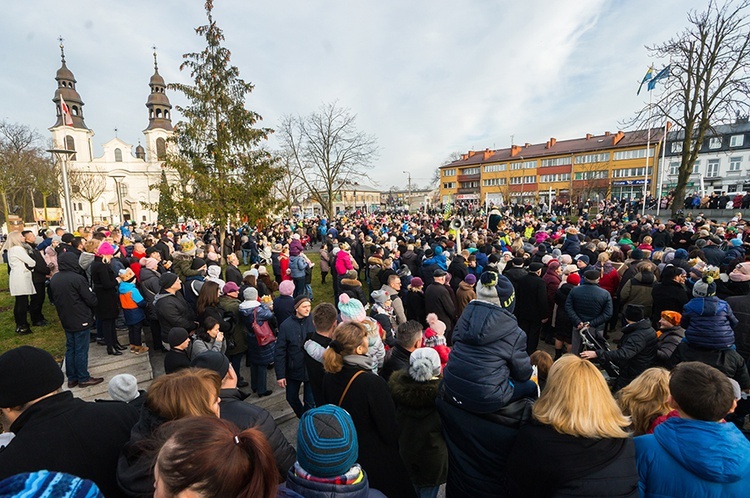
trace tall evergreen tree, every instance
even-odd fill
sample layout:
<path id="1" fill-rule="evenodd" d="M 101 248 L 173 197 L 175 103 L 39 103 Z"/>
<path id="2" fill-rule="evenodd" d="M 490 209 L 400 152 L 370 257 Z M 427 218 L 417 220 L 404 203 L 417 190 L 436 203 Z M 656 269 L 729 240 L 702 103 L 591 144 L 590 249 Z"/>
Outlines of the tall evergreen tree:
<path id="1" fill-rule="evenodd" d="M 158 186 L 159 196 L 157 211 L 158 213 L 158 222 L 166 226 L 170 226 L 176 223 L 180 215 L 178 208 L 173 195 L 173 190 L 167 179 L 166 170 L 162 169 L 160 182 Z"/>
<path id="2" fill-rule="evenodd" d="M 170 84 L 170 88 L 181 92 L 188 98 L 188 105 L 176 108 L 186 120 L 177 123 L 175 130 L 176 151 L 168 156 L 164 166 L 174 169 L 187 184 L 187 193 L 175 202 L 180 212 L 189 213 L 199 219 L 216 223 L 223 227 L 245 216 L 251 224 L 263 218 L 276 207 L 277 201 L 272 194 L 272 187 L 281 175 L 272 155 L 262 146 L 273 129 L 255 127 L 262 119 L 260 115 L 246 108 L 245 103 L 254 86 L 240 78 L 238 67 L 230 65 L 230 51 L 222 45 L 224 35 L 212 16 L 213 0 L 206 0 L 205 5 L 208 24 L 196 28 L 196 33 L 205 38 L 207 45 L 201 52 L 185 54 L 180 70 L 188 69 L 195 84 Z M 225 230 L 221 230 L 222 248 Z"/>

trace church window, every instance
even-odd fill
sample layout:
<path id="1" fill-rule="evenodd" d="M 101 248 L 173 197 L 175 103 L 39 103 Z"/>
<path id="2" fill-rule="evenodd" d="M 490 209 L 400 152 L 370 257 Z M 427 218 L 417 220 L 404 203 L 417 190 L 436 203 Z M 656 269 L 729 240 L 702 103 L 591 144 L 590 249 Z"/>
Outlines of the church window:
<path id="1" fill-rule="evenodd" d="M 71 150 L 76 151 L 75 142 L 72 136 L 68 135 L 65 138 L 65 147 L 67 150 Z M 76 154 L 72 154 L 70 157 L 71 160 L 76 160 Z"/>
<path id="2" fill-rule="evenodd" d="M 166 144 L 165 139 L 160 137 L 161 138 L 157 138 L 156 143 L 156 150 L 157 160 L 165 160 L 166 158 Z"/>
<path id="3" fill-rule="evenodd" d="M 122 162 L 122 152 L 120 148 L 116 148 L 114 151 L 114 154 L 115 162 Z"/>
<path id="4" fill-rule="evenodd" d="M 157 109 L 156 112 L 156 118 L 159 119 L 160 119 L 162 114 L 161 109 Z"/>
<path id="5" fill-rule="evenodd" d="M 152 119 L 154 118 L 154 112 L 152 108 L 150 111 L 149 109 L 149 118 Z"/>
<path id="6" fill-rule="evenodd" d="M 79 109 L 76 105 L 72 106 L 72 113 L 74 116 L 78 116 L 79 114 Z"/>
<path id="7" fill-rule="evenodd" d="M 169 113 L 170 112 L 166 110 L 165 109 L 164 114 L 165 119 L 170 119 Z"/>

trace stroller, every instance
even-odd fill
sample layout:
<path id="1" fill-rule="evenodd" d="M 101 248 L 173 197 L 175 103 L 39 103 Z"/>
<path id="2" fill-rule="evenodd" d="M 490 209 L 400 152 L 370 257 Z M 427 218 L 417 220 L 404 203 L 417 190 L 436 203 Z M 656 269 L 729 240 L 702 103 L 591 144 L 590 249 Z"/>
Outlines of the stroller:
<path id="1" fill-rule="evenodd" d="M 272 264 L 270 244 L 266 244 L 259 245 L 258 256 L 258 263 L 264 266 L 268 266 Z"/>
<path id="2" fill-rule="evenodd" d="M 579 330 L 583 347 L 584 349 L 593 351 L 598 350 L 609 351 L 610 349 L 609 345 L 606 340 L 596 335 L 595 331 L 596 330 L 587 325 Z M 610 378 L 615 380 L 619 375 L 619 367 L 611 361 L 599 358 L 600 365 L 602 366 Z"/>

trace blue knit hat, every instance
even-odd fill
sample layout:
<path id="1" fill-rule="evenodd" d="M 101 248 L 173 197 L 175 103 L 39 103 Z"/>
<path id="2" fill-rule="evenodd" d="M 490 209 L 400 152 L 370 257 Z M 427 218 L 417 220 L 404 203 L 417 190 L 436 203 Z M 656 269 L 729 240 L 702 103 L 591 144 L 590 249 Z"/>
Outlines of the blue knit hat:
<path id="1" fill-rule="evenodd" d="M 685 249 L 681 248 L 675 251 L 674 255 L 674 259 L 676 259 L 687 260 L 689 256 L 687 251 Z"/>
<path id="2" fill-rule="evenodd" d="M 38 472 L 18 474 L 0 481 L 0 497 L 21 496 L 31 498 L 53 497 L 58 498 L 105 498 L 93 481 L 85 480 L 68 474 L 43 470 Z"/>
<path id="3" fill-rule="evenodd" d="M 315 477 L 333 477 L 345 474 L 356 464 L 359 452 L 357 433 L 350 415 L 347 411 L 335 405 L 330 404 L 306 411 L 299 421 L 297 447 L 297 458 L 300 466 Z"/>

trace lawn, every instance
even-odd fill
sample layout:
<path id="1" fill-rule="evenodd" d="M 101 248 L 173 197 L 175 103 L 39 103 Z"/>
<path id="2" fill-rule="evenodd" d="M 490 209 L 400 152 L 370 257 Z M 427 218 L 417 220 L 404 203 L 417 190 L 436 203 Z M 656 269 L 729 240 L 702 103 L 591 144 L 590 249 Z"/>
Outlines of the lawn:
<path id="1" fill-rule="evenodd" d="M 31 345 L 47 350 L 60 361 L 64 355 L 65 349 L 65 336 L 55 309 L 45 298 L 44 311 L 44 316 L 51 324 L 45 327 L 32 327 L 33 333 L 25 336 L 15 335 L 15 326 L 13 315 L 14 298 L 9 295 L 7 265 L 1 265 L 0 274 L 0 354 L 10 349 L 23 345 Z M 323 302 L 333 302 L 333 291 L 329 274 L 325 285 L 321 285 L 321 277 L 319 265 L 319 251 L 310 251 L 307 256 L 316 264 L 313 269 L 312 284 L 314 300 L 313 305 Z M 244 271 L 249 268 L 242 266 L 240 270 Z M 268 271 L 272 272 L 269 266 Z"/>

